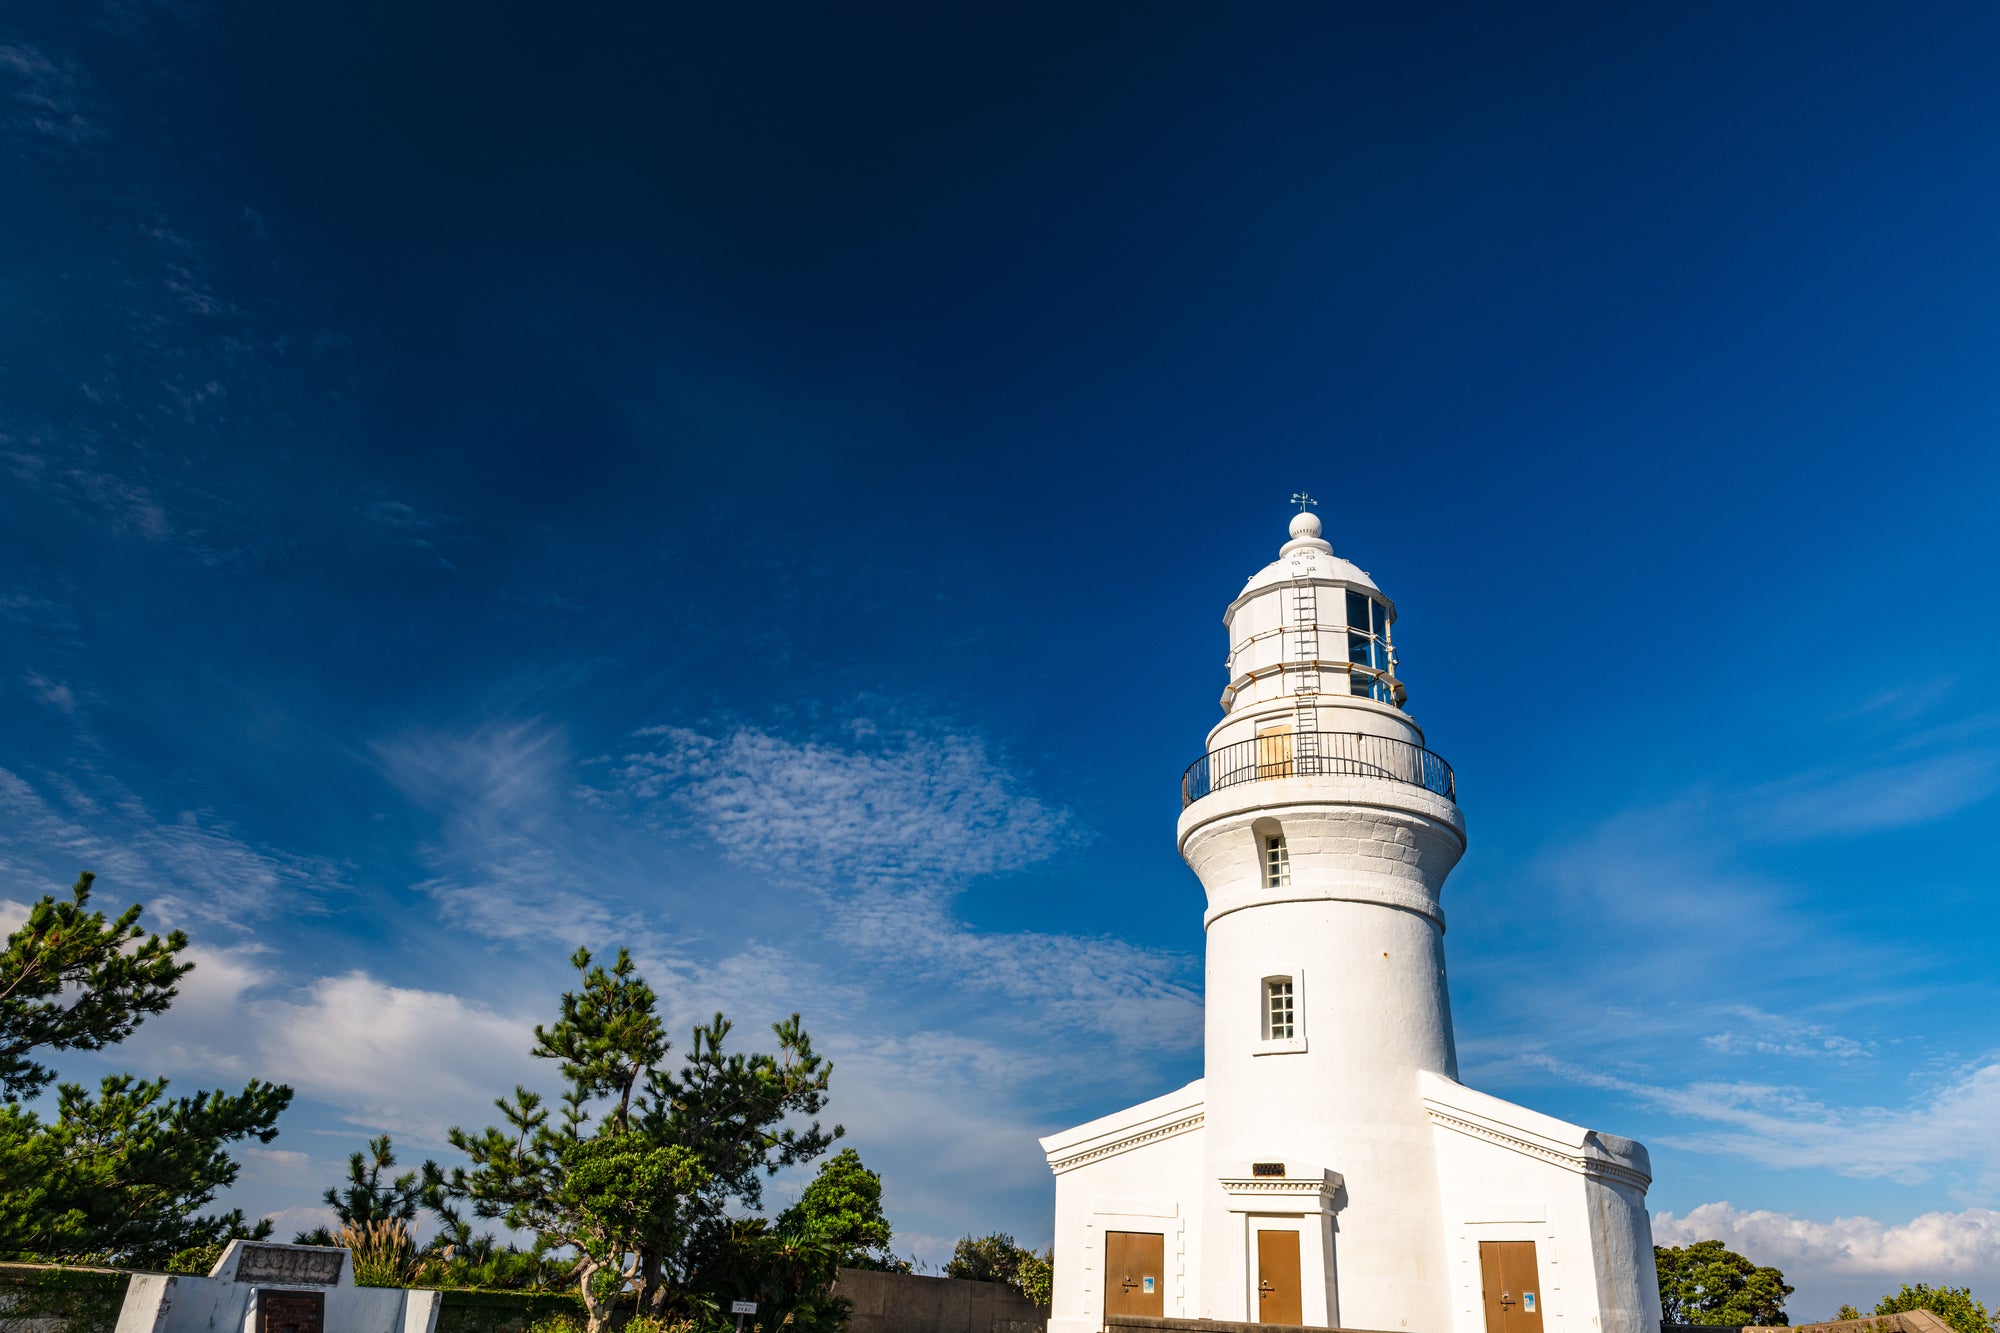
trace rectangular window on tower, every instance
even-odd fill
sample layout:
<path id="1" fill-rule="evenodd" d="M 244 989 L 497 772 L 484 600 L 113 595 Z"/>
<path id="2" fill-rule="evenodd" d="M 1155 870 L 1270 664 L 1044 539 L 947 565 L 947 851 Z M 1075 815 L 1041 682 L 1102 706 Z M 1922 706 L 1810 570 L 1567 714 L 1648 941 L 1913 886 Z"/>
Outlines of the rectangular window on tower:
<path id="1" fill-rule="evenodd" d="M 1263 1037 L 1267 1040 L 1290 1040 L 1295 1034 L 1294 988 L 1290 978 L 1270 978 L 1265 983 L 1265 1021 Z"/>
<path id="2" fill-rule="evenodd" d="M 1291 884 L 1291 872 L 1287 847 L 1283 835 L 1276 835 L 1265 839 L 1264 879 L 1266 888 L 1286 887 Z"/>

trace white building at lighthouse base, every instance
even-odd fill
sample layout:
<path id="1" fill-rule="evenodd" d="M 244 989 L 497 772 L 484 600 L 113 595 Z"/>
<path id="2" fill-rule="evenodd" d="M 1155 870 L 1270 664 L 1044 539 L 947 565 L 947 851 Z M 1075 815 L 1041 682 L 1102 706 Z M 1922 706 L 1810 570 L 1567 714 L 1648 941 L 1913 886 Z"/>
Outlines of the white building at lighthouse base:
<path id="1" fill-rule="evenodd" d="M 1345 1180 L 1336 1168 L 1284 1160 L 1282 1176 L 1254 1174 L 1257 1162 L 1211 1181 L 1204 1176 L 1204 1083 L 1200 1079 L 1174 1092 L 1041 1140 L 1056 1178 L 1056 1285 L 1051 1333 L 1084 1333 L 1102 1328 L 1107 1282 L 1115 1287 L 1129 1276 L 1106 1265 L 1108 1234 L 1160 1237 L 1159 1301 L 1165 1315 L 1258 1322 L 1258 1234 L 1268 1230 L 1297 1232 L 1302 1323 L 1330 1327 L 1415 1327 L 1408 1315 L 1372 1320 L 1344 1315 L 1339 1259 Z M 1457 1333 L 1488 1333 L 1481 1282 L 1481 1242 L 1530 1242 L 1536 1249 L 1538 1310 L 1548 1333 L 1650 1333 L 1659 1326 L 1657 1295 L 1648 1303 L 1631 1276 L 1652 1277 L 1652 1240 L 1643 1199 L 1651 1176 L 1646 1150 L 1631 1140 L 1596 1133 L 1425 1073 L 1408 1092 L 1427 1118 L 1439 1183 L 1436 1246 L 1446 1272 L 1447 1319 L 1430 1327 Z M 1204 1255 L 1202 1240 L 1212 1228 L 1224 1237 L 1223 1252 Z M 1401 1199 L 1414 1212 L 1430 1213 L 1420 1198 Z M 1210 1228 L 1208 1210 L 1220 1206 L 1223 1226 Z"/>

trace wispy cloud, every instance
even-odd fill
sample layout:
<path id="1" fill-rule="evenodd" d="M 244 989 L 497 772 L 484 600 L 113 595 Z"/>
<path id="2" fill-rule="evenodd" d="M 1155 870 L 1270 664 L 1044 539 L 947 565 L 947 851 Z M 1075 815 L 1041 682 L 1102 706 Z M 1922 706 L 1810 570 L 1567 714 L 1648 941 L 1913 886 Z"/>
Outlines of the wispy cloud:
<path id="1" fill-rule="evenodd" d="M 89 70 L 34 43 L 0 44 L 0 147 L 30 158 L 44 191 L 65 199 L 77 224 L 40 233 L 23 261 L 39 278 L 19 292 L 20 316 L 46 332 L 38 379 L 57 393 L 31 395 L 0 408 L 0 461 L 37 501 L 85 521 L 96 531 L 172 549 L 202 565 L 243 565 L 285 550 L 291 529 L 252 509 L 296 502 L 294 495 L 245 503 L 259 492 L 240 483 L 243 459 L 267 456 L 273 444 L 302 425 L 298 402 L 339 405 L 350 371 L 341 335 L 319 328 L 265 290 L 231 290 L 208 259 L 218 242 L 179 221 L 155 154 L 136 150 L 89 95 Z M 229 452 L 226 477 L 210 447 L 217 439 L 256 444 Z M 119 28 L 144 10 L 169 7 L 137 5 L 112 27 Z"/>
<path id="2" fill-rule="evenodd" d="M 377 533 L 393 544 L 426 551 L 435 550 L 443 539 L 457 525 L 457 520 L 446 514 L 426 511 L 404 501 L 378 498 L 367 503 L 361 511 L 364 522 Z"/>
<path id="3" fill-rule="evenodd" d="M 1798 1021 L 1745 1005 L 1731 1006 L 1724 1012 L 1744 1024 L 1705 1037 L 1703 1041 L 1709 1050 L 1724 1054 L 1776 1055 L 1797 1058 L 1848 1061 L 1866 1058 L 1874 1052 L 1875 1044 L 1844 1036 L 1826 1025 Z"/>
<path id="4" fill-rule="evenodd" d="M 1659 1137 L 1660 1142 L 1692 1151 L 1741 1157 L 1770 1167 L 1822 1169 L 1857 1178 L 1881 1177 L 1907 1184 L 1923 1183 L 1945 1173 L 1961 1172 L 1982 1191 L 2000 1188 L 2000 1139 L 1991 1129 L 2000 1119 L 2000 1060 L 1965 1066 L 1903 1107 L 1832 1105 L 1804 1088 L 1772 1084 L 1704 1081 L 1675 1086 L 1616 1076 L 1543 1055 L 1529 1056 L 1526 1063 L 1562 1078 L 1615 1093 L 1708 1127 Z"/>
<path id="5" fill-rule="evenodd" d="M 1842 837 L 1924 826 L 1950 817 L 1987 800 L 2000 788 L 2000 753 L 1982 749 L 1957 751 L 1875 766 L 1864 771 L 1809 775 L 1748 792 L 1731 804 L 1755 820 L 1753 831 L 1765 836 L 1792 839 Z"/>
<path id="6" fill-rule="evenodd" d="M 412 800 L 438 817 L 438 839 L 422 853 L 437 874 L 417 887 L 435 900 L 445 920 L 492 939 L 526 943 L 553 939 L 573 944 L 601 943 L 610 930 L 609 876 L 576 837 L 569 819 L 572 785 L 567 747 L 559 730 L 532 723 L 486 726 L 466 735 L 429 731 L 408 733 L 373 747 L 386 775 Z"/>
<path id="7" fill-rule="evenodd" d="M 1077 836 L 1070 816 L 1041 802 L 992 759 L 980 737 L 956 731 L 881 730 L 864 720 L 851 725 L 849 744 L 790 739 L 745 727 L 715 737 L 682 727 L 651 727 L 635 734 L 657 744 L 649 750 L 626 755 L 612 770 L 624 793 L 640 802 L 666 801 L 708 834 L 728 857 L 830 891 L 852 891 L 871 885 L 956 886 L 973 877 L 1022 868 L 1047 857 Z"/>
<path id="8" fill-rule="evenodd" d="M 141 898 L 167 924 L 186 925 L 197 921 L 235 931 L 246 931 L 278 912 L 309 913 L 322 909 L 321 896 L 342 886 L 338 868 L 323 858 L 300 856 L 250 843 L 208 812 L 184 810 L 163 819 L 125 788 L 88 770 L 46 777 L 39 786 L 10 771 L 0 768 L 0 888 L 30 898 L 68 884 L 82 869 L 97 872 L 105 893 L 118 898 Z"/>
<path id="9" fill-rule="evenodd" d="M 9 98 L 15 108 L 13 126 L 17 136 L 51 150 L 70 151 L 83 147 L 104 136 L 103 128 L 87 110 L 83 90 L 85 77 L 74 63 L 49 57 L 40 47 L 32 44 L 0 44 L 0 80 L 11 86 Z"/>
<path id="10" fill-rule="evenodd" d="M 945 728 L 885 728 L 857 719 L 841 738 L 801 740 L 743 727 L 715 736 L 677 727 L 651 727 L 637 734 L 661 743 L 612 766 L 621 792 L 651 818 L 665 818 L 708 835 L 730 861 L 823 896 L 831 930 L 857 959 L 893 959 L 905 981 L 986 993 L 1043 1034 L 1087 1032 L 1146 1049 L 1185 1049 L 1199 1031 L 1199 995 L 1190 982 L 1191 960 L 1117 940 L 1044 932 L 981 932 L 958 919 L 950 904 L 971 880 L 1033 866 L 1080 839 L 1073 816 L 1040 800 L 978 736 Z"/>
<path id="11" fill-rule="evenodd" d="M 928 897 L 899 896 L 876 891 L 837 906 L 833 915 L 841 938 L 863 956 L 895 960 L 906 980 L 985 993 L 996 1010 L 1013 1015 L 1017 1026 L 1045 1037 L 1090 1035 L 1109 1058 L 1194 1049 L 1200 1042 L 1202 1010 L 1194 960 L 1167 951 L 1146 949 L 1118 939 L 1039 932 L 990 932 L 973 929 L 953 917 L 944 905 Z"/>
<path id="12" fill-rule="evenodd" d="M 67 716 L 75 712 L 77 701 L 74 692 L 67 684 L 51 680 L 36 672 L 30 672 L 24 679 L 30 690 L 42 703 Z"/>

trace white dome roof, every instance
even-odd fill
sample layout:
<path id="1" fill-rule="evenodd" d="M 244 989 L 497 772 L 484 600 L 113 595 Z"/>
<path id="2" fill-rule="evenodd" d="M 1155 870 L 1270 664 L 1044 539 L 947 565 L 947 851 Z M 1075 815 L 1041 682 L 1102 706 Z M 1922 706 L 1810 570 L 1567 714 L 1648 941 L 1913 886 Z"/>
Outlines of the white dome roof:
<path id="1" fill-rule="evenodd" d="M 1252 575 L 1230 607 L 1231 611 L 1250 596 L 1280 584 L 1289 584 L 1301 576 L 1324 582 L 1329 581 L 1348 585 L 1370 592 L 1385 602 L 1390 602 L 1369 575 L 1351 562 L 1334 554 L 1331 545 L 1321 537 L 1320 516 L 1303 510 L 1290 521 L 1291 540 L 1284 544 L 1277 559 Z M 1392 618 L 1395 608 L 1390 604 Z"/>

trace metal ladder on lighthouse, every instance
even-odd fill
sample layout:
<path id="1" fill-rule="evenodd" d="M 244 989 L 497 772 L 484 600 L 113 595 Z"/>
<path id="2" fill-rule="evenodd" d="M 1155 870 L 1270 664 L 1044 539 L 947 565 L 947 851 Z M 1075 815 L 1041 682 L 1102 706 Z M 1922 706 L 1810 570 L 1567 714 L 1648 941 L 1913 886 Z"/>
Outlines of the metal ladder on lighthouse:
<path id="1" fill-rule="evenodd" d="M 1315 584 L 1309 576 L 1294 575 L 1291 602 L 1295 660 L 1293 743 L 1296 774 L 1317 776 L 1321 771 L 1319 734 L 1317 724 L 1317 700 L 1320 692 L 1319 651 L 1319 630 Z"/>

